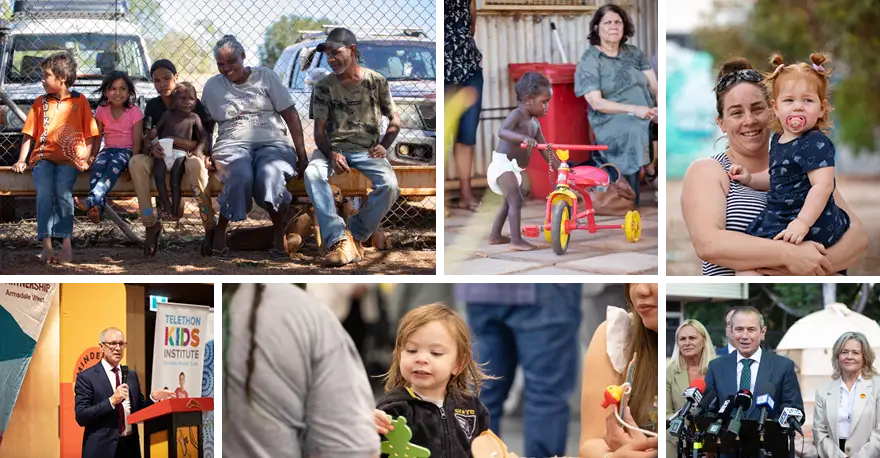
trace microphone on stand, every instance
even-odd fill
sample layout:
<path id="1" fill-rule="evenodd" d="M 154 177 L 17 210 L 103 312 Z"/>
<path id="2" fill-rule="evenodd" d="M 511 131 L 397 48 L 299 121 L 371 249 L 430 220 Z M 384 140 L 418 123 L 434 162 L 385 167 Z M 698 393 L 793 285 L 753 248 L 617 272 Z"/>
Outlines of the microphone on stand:
<path id="1" fill-rule="evenodd" d="M 783 428 L 789 429 L 793 429 L 803 436 L 802 428 L 801 428 L 804 416 L 803 412 L 799 409 L 794 407 L 785 407 L 780 414 L 778 421 Z"/>
<path id="2" fill-rule="evenodd" d="M 692 381 L 688 389 L 685 390 L 683 394 L 686 402 L 684 406 L 672 421 L 668 431 L 674 436 L 678 438 L 685 420 L 691 416 L 689 412 L 693 406 L 699 404 L 703 398 L 702 393 L 707 388 L 704 379 L 699 378 Z"/>
<path id="3" fill-rule="evenodd" d="M 707 430 L 706 435 L 717 437 L 719 436 L 725 422 L 729 420 L 731 411 L 733 410 L 733 401 L 736 395 L 731 395 L 724 401 L 718 411 L 718 418 Z"/>
<path id="4" fill-rule="evenodd" d="M 756 405 L 760 411 L 757 425 L 759 440 L 758 458 L 766 458 L 768 455 L 765 445 L 765 424 L 767 417 L 774 410 L 775 402 L 770 393 L 773 391 L 771 386 L 769 390 L 765 389 L 765 393 L 756 398 Z"/>
<path id="5" fill-rule="evenodd" d="M 767 418 L 768 414 L 772 412 L 774 408 L 775 403 L 772 397 L 769 393 L 760 395 L 756 399 L 756 404 L 760 410 L 758 425 L 759 431 L 763 432 L 765 423 Z"/>
<path id="6" fill-rule="evenodd" d="M 741 427 L 741 417 L 743 413 L 748 411 L 752 407 L 753 398 L 752 393 L 746 389 L 738 391 L 734 398 L 733 405 L 735 408 L 728 426 L 727 431 L 722 439 L 722 446 L 725 450 L 733 446 L 739 434 Z"/>

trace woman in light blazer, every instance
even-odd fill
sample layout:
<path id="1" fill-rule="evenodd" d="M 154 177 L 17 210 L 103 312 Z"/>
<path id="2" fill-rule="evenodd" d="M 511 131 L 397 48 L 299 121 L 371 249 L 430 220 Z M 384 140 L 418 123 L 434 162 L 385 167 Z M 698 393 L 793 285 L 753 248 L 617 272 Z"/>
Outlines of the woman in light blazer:
<path id="1" fill-rule="evenodd" d="M 832 364 L 833 368 L 832 381 L 817 390 L 815 397 L 815 407 L 813 423 L 813 436 L 820 458 L 871 458 L 880 456 L 880 429 L 876 426 L 880 416 L 880 378 L 876 377 L 877 373 L 873 366 L 875 355 L 865 336 L 858 332 L 846 332 L 838 338 L 833 347 Z"/>
<path id="2" fill-rule="evenodd" d="M 705 377 L 709 362 L 716 357 L 713 344 L 704 326 L 698 320 L 688 319 L 681 324 L 675 333 L 675 343 L 671 359 L 666 370 L 666 412 L 667 418 L 683 407 L 685 403 L 683 393 L 694 379 Z M 672 458 L 676 457 L 676 439 L 667 433 L 667 457 Z"/>

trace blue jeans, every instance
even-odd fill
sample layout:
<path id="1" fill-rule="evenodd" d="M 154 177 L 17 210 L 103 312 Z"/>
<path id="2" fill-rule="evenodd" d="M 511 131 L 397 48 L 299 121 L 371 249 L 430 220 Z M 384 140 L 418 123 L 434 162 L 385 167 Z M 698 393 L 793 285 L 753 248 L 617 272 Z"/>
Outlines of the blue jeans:
<path id="1" fill-rule="evenodd" d="M 293 148 L 276 145 L 258 145 L 251 148 L 235 147 L 227 147 L 214 153 L 211 158 L 222 167 L 223 172 L 221 176 L 224 186 L 218 200 L 220 215 L 230 221 L 240 221 L 246 219 L 255 200 L 260 207 L 272 212 L 279 211 L 282 206 L 290 204 L 292 196 L 287 189 L 287 182 L 296 175 L 296 155 Z"/>
<path id="2" fill-rule="evenodd" d="M 369 195 L 364 206 L 348 222 L 349 229 L 356 240 L 363 241 L 369 238 L 375 231 L 400 194 L 396 176 L 388 160 L 384 158 L 370 158 L 367 152 L 342 152 L 350 168 L 358 170 L 371 180 L 373 190 Z M 307 193 L 312 201 L 325 246 L 330 247 L 344 238 L 345 222 L 336 212 L 336 206 L 328 179 L 333 172 L 332 166 L 322 152 L 316 151 L 310 161 L 305 173 L 305 185 Z"/>
<path id="3" fill-rule="evenodd" d="M 480 396 L 490 413 L 490 428 L 500 434 L 503 405 L 511 387 L 517 365 L 522 366 L 525 378 L 524 417 L 525 450 L 522 456 L 533 457 L 564 456 L 570 411 L 568 400 L 574 388 L 580 364 L 579 357 L 578 332 L 582 316 L 579 294 L 539 294 L 539 305 L 504 305 L 467 303 L 467 312 L 469 325 L 475 337 L 475 361 L 485 364 L 484 371 L 501 379 L 486 381 Z"/>
<path id="4" fill-rule="evenodd" d="M 132 149 L 122 148 L 104 148 L 97 156 L 95 162 L 91 165 L 90 182 L 90 192 L 87 202 L 89 209 L 96 206 L 103 210 L 106 196 L 112 189 L 120 176 L 128 167 L 128 162 L 132 153 Z"/>
<path id="5" fill-rule="evenodd" d="M 451 94 L 460 89 L 471 87 L 475 89 L 477 93 L 477 97 L 475 103 L 466 110 L 459 121 L 456 143 L 473 146 L 477 142 L 476 137 L 481 111 L 484 81 L 483 76 L 483 69 L 480 68 L 466 81 L 460 86 L 449 86 L 446 94 Z"/>
<path id="6" fill-rule="evenodd" d="M 72 238 L 74 206 L 72 188 L 79 172 L 73 165 L 61 165 L 45 160 L 39 160 L 32 169 L 36 187 L 36 194 L 38 234 L 38 239 L 42 240 L 46 237 L 67 239 Z"/>

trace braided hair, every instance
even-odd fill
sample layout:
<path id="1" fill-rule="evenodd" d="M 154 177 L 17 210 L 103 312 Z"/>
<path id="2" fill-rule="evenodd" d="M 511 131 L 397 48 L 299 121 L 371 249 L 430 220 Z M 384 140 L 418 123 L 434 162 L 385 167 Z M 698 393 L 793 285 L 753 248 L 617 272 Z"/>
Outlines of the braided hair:
<path id="1" fill-rule="evenodd" d="M 262 302 L 266 284 L 258 283 L 254 285 L 254 292 L 252 297 L 248 321 L 248 330 L 250 334 L 248 348 L 248 355 L 246 363 L 246 369 L 245 382 L 244 386 L 246 399 L 250 403 L 252 396 L 251 384 L 255 365 L 256 335 L 256 326 L 258 309 Z M 224 380 L 227 380 L 227 368 L 229 367 L 227 350 L 230 348 L 230 314 L 228 311 L 232 298 L 243 284 L 223 284 L 223 304 L 227 312 L 223 314 L 224 338 L 223 359 L 224 363 L 223 366 Z M 295 284 L 298 288 L 305 289 L 306 284 Z M 228 384 L 224 384 L 224 396 L 228 386 Z"/>

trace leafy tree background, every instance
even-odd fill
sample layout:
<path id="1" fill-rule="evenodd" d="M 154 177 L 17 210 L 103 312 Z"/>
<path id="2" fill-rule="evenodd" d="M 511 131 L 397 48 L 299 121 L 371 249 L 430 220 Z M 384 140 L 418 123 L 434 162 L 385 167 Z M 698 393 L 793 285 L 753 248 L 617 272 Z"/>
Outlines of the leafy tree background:
<path id="1" fill-rule="evenodd" d="M 715 346 L 726 345 L 726 336 L 724 330 L 724 316 L 728 307 L 739 305 L 750 305 L 761 311 L 768 329 L 766 341 L 769 348 L 775 348 L 789 327 L 800 318 L 813 312 L 821 310 L 823 306 L 822 284 L 749 284 L 749 299 L 744 301 L 732 301 L 720 303 L 688 303 L 685 309 L 686 314 L 685 319 L 690 318 L 696 319 L 705 325 Z M 850 307 L 859 302 L 862 284 L 836 284 L 836 301 L 843 303 Z M 876 319 L 880 317 L 880 284 L 869 284 L 867 299 L 862 314 Z"/>
<path id="2" fill-rule="evenodd" d="M 174 30 L 167 33 L 159 40 L 153 43 L 151 47 L 151 58 L 155 59 L 164 58 L 173 61 L 179 73 L 211 73 L 215 67 L 211 51 L 212 46 L 203 40 L 199 40 L 189 33 Z"/>
<path id="3" fill-rule="evenodd" d="M 830 65 L 833 70 L 831 103 L 836 107 L 832 118 L 836 122 L 835 137 L 852 148 L 856 152 L 880 152 L 877 144 L 880 116 L 880 53 L 880 6 L 876 0 L 756 0 L 752 2 L 737 0 L 715 0 L 711 18 L 706 18 L 706 25 L 694 31 L 694 38 L 698 46 L 711 54 L 718 64 L 729 57 L 747 57 L 758 69 L 772 71 L 768 59 L 772 52 L 779 51 L 788 62 L 807 61 L 811 52 L 824 51 L 830 54 L 832 60 Z M 712 18 L 724 18 L 724 23 L 718 23 Z"/>
<path id="4" fill-rule="evenodd" d="M 264 37 L 265 43 L 260 49 L 260 56 L 261 64 L 272 69 L 285 48 L 295 43 L 302 31 L 309 31 L 322 30 L 323 25 L 335 24 L 335 22 L 326 18 L 320 18 L 302 17 L 294 15 L 283 16 L 267 27 Z"/>
<path id="5" fill-rule="evenodd" d="M 158 0 L 129 0 L 129 16 L 131 21 L 137 24 L 144 39 L 148 41 L 153 41 L 161 37 L 164 31 L 164 24 L 161 19 L 162 8 Z"/>

